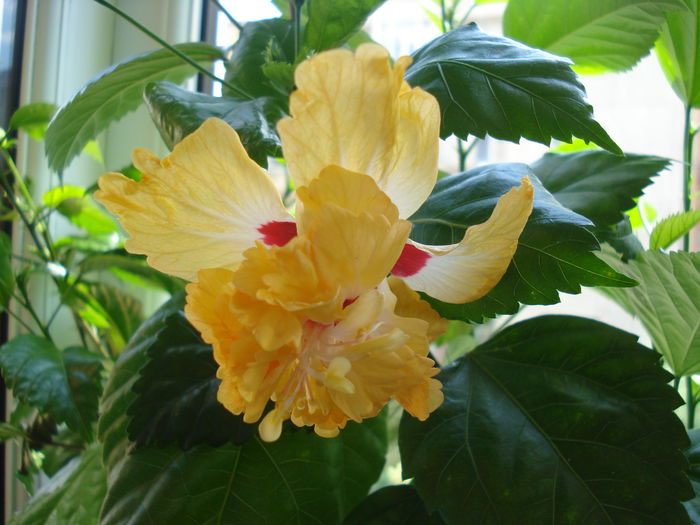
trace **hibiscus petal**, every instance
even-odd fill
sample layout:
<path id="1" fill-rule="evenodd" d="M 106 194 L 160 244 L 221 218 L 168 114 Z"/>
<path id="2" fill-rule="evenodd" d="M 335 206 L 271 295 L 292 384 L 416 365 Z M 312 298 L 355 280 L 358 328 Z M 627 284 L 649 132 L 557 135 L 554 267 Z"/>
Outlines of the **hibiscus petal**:
<path id="1" fill-rule="evenodd" d="M 401 217 L 409 217 L 429 195 L 436 181 L 440 114 L 437 102 L 432 96 L 418 88 L 411 89 L 402 79 L 411 60 L 407 57 L 399 58 L 392 69 L 387 51 L 374 44 L 363 44 L 355 53 L 345 50 L 327 51 L 300 63 L 295 74 L 297 89 L 290 97 L 290 118 L 281 119 L 278 126 L 290 172 L 297 186 L 307 186 L 326 166 L 333 165 L 371 176 L 398 207 Z"/>
<path id="2" fill-rule="evenodd" d="M 169 156 L 161 160 L 146 150 L 138 149 L 133 152 L 133 163 L 142 173 L 142 179 L 137 182 L 117 173 L 109 173 L 99 179 L 100 190 L 94 195 L 108 210 L 119 216 L 121 224 L 130 236 L 125 245 L 130 252 L 146 254 L 150 265 L 161 271 L 190 280 L 196 280 L 196 271 L 206 268 L 235 268 L 242 259 L 242 253 L 259 239 L 274 244 L 283 244 L 292 233 L 289 224 L 294 220 L 287 212 L 273 183 L 264 171 L 249 158 L 235 131 L 221 119 L 206 120 L 199 129 L 180 142 Z"/>
<path id="3" fill-rule="evenodd" d="M 513 188 L 500 198 L 490 218 L 484 223 L 468 228 L 462 241 L 457 244 L 445 246 L 428 246 L 411 241 L 392 271 L 395 276 L 402 277 L 409 286 L 415 290 L 422 291 L 439 300 L 451 303 L 466 303 L 480 298 L 495 286 L 506 271 L 517 248 L 518 239 L 532 210 L 533 188 L 528 178 L 524 178 L 518 188 Z"/>

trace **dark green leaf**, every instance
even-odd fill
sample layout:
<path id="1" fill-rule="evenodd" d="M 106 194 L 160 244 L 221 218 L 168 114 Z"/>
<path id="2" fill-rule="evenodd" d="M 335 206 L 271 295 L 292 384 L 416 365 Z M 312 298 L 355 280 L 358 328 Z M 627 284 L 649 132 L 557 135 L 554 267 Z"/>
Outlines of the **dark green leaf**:
<path id="1" fill-rule="evenodd" d="M 170 83 L 161 82 L 148 85 L 145 92 L 145 98 L 152 117 L 159 129 L 166 144 L 170 149 L 186 136 L 196 130 L 207 118 L 216 117 L 223 119 L 236 130 L 249 156 L 262 166 L 267 166 L 267 155 L 277 156 L 281 153 L 279 140 L 274 127 L 276 122 L 283 114 L 271 99 L 266 97 L 249 100 L 238 99 L 227 97 L 216 97 L 190 92 Z"/>
<path id="2" fill-rule="evenodd" d="M 11 265 L 12 259 L 12 241 L 6 233 L 0 231 L 0 312 L 2 312 L 8 304 L 13 294 L 15 284 L 15 280 Z"/>
<path id="3" fill-rule="evenodd" d="M 700 33 L 700 0 L 686 0 L 689 12 L 670 12 L 665 14 L 665 22 L 662 26 L 661 33 L 656 46 L 657 57 L 664 72 L 673 89 L 683 102 L 693 107 L 700 106 L 700 41 L 698 37 Z"/>
<path id="4" fill-rule="evenodd" d="M 230 441 L 241 445 L 256 432 L 256 426 L 243 423 L 242 417 L 231 414 L 217 400 L 216 396 L 220 382 L 216 375 L 217 366 L 213 358 L 211 346 L 205 344 L 181 312 L 175 312 L 165 320 L 165 326 L 148 350 L 148 360 L 132 390 L 139 395 L 127 411 L 132 418 L 128 428 L 130 440 L 140 445 L 169 445 L 177 442 L 184 450 L 203 443 L 218 446 Z"/>
<path id="5" fill-rule="evenodd" d="M 343 521 L 343 525 L 438 525 L 444 523 L 438 516 L 431 517 L 416 490 L 412 485 L 398 485 L 385 487 L 371 494 L 360 503 Z"/>
<path id="6" fill-rule="evenodd" d="M 445 403 L 424 422 L 403 416 L 399 437 L 404 477 L 414 477 L 414 484 L 430 510 L 439 510 L 446 523 L 464 525 L 516 524 L 523 525 L 551 523 L 559 525 L 664 525 L 689 524 L 680 501 L 694 495 L 684 471 L 688 467 L 681 450 L 688 446 L 688 436 L 673 410 L 683 403 L 679 395 L 666 383 L 673 377 L 658 364 L 659 355 L 637 344 L 635 336 L 590 319 L 551 316 L 536 318 L 508 328 L 437 376 L 444 384 Z"/>
<path id="7" fill-rule="evenodd" d="M 625 217 L 622 221 L 610 227 L 596 228 L 595 233 L 597 238 L 602 242 L 608 243 L 612 247 L 621 255 L 623 262 L 634 258 L 640 253 L 644 251 L 644 248 L 639 240 L 634 234 L 629 217 Z"/>
<path id="8" fill-rule="evenodd" d="M 518 142 L 521 137 L 546 144 L 553 138 L 571 143 L 572 135 L 593 142 L 614 153 L 623 153 L 605 131 L 592 117 L 592 108 L 585 100 L 585 90 L 570 67 L 568 60 L 534 49 L 528 48 L 512 40 L 483 33 L 473 23 L 444 34 L 413 53 L 414 62 L 407 71 L 406 79 L 412 86 L 420 86 L 437 97 L 442 112 L 441 137 L 453 134 L 465 139 L 470 134 L 483 138 L 487 133 L 495 138 Z"/>
<path id="9" fill-rule="evenodd" d="M 68 426 L 89 440 L 92 433 L 92 424 L 97 418 L 97 404 L 101 389 L 100 374 L 102 366 L 99 359 L 93 354 L 79 347 L 70 347 L 62 351 L 58 350 L 50 341 L 30 334 L 24 334 L 16 337 L 0 348 L 0 363 L 6 383 L 16 397 L 51 415 L 57 422 L 65 422 Z"/>
<path id="10" fill-rule="evenodd" d="M 560 205 L 541 184 L 525 164 L 508 163 L 489 165 L 441 179 L 436 185 L 432 194 L 411 218 L 414 226 L 411 238 L 422 243 L 436 245 L 450 244 L 461 241 L 467 227 L 484 222 L 489 216 L 499 197 L 512 187 L 518 185 L 522 176 L 529 176 L 535 187 L 534 209 L 519 240 L 519 245 L 511 265 L 498 285 L 482 299 L 463 305 L 450 304 L 428 299 L 442 316 L 452 319 L 479 321 L 496 314 L 516 312 L 520 304 L 552 304 L 559 301 L 558 291 L 569 293 L 580 293 L 580 286 L 631 286 L 635 282 L 616 272 L 592 253 L 598 246 L 596 239 L 586 228 L 592 226 L 589 220 Z"/>
<path id="11" fill-rule="evenodd" d="M 110 484 L 102 513 L 102 525 L 131 525 L 152 524 L 155 515 L 160 522 L 205 525 L 225 523 L 286 523 L 332 525 L 340 523 L 345 514 L 364 497 L 381 470 L 386 448 L 384 419 L 376 418 L 360 425 L 352 422 L 335 439 L 322 438 L 307 430 L 285 432 L 276 443 L 263 443 L 257 436 L 241 446 L 230 444 L 215 448 L 203 444 L 184 452 L 178 446 L 163 448 L 150 447 L 136 449 L 109 473 Z"/>
<path id="12" fill-rule="evenodd" d="M 598 227 L 611 226 L 624 218 L 624 211 L 633 208 L 636 204 L 634 199 L 640 196 L 653 177 L 669 167 L 670 160 L 660 157 L 629 154 L 622 156 L 613 155 L 604 151 L 584 151 L 579 153 L 565 154 L 548 153 L 530 167 L 548 191 L 564 206 L 588 218 Z"/>
<path id="13" fill-rule="evenodd" d="M 304 29 L 304 36 L 303 43 L 306 50 L 310 52 L 316 52 L 331 48 L 338 47 L 342 44 L 353 34 L 360 29 L 370 14 L 386 0 L 313 0 L 308 3 L 308 21 Z"/>
<path id="14" fill-rule="evenodd" d="M 165 80 L 180 82 L 196 72 L 194 68 L 166 49 L 160 49 L 127 60 L 103 72 L 99 76 L 87 83 L 81 91 L 62 107 L 51 123 L 46 133 L 46 151 L 50 168 L 61 173 L 74 157 L 80 153 L 88 142 L 93 139 L 113 121 L 117 120 L 141 105 L 144 86 L 150 82 Z M 201 63 L 207 63 L 224 57 L 220 49 L 204 43 L 188 43 L 174 46 L 192 59 Z"/>
<path id="15" fill-rule="evenodd" d="M 570 58 L 585 71 L 595 72 L 609 70 L 618 71 L 631 68 L 643 57 L 648 54 L 657 37 L 666 12 L 672 10 L 685 17 L 689 15 L 683 0 L 599 0 L 593 1 L 551 0 L 544 2 L 537 0 L 509 0 L 503 22 L 505 34 L 528 45 Z"/>
<path id="16" fill-rule="evenodd" d="M 42 140 L 50 120 L 56 111 L 56 107 L 52 104 L 44 103 L 35 103 L 20 107 L 11 117 L 9 125 L 10 129 L 16 129 L 24 131 L 37 140 Z"/>
<path id="17" fill-rule="evenodd" d="M 272 97 L 283 108 L 287 107 L 289 92 L 281 92 L 278 88 L 263 71 L 263 65 L 270 63 L 279 62 L 292 64 L 295 62 L 292 24 L 289 20 L 279 19 L 272 19 L 245 24 L 236 43 L 232 49 L 231 59 L 227 64 L 226 81 L 254 98 L 263 97 Z M 222 93 L 226 96 L 241 96 L 224 85 Z"/>
<path id="18" fill-rule="evenodd" d="M 109 321 L 107 329 L 116 348 L 121 349 L 131 337 L 144 320 L 142 303 L 133 296 L 113 286 L 101 283 L 90 285 L 89 290 L 106 315 Z"/>
<path id="19" fill-rule="evenodd" d="M 648 251 L 639 254 L 635 259 L 624 264 L 611 258 L 607 258 L 613 266 L 640 282 L 638 287 L 622 290 L 605 290 L 610 296 L 640 320 L 652 338 L 654 348 L 662 354 L 668 365 L 678 377 L 700 372 L 700 253 L 675 252 L 670 254 Z"/>
<path id="20" fill-rule="evenodd" d="M 101 446 L 93 445 L 84 452 L 81 457 L 75 459 L 60 471 L 35 495 L 21 512 L 11 518 L 10 525 L 90 525 L 98 523 L 100 509 L 106 489 L 106 473 L 101 462 Z"/>
<path id="21" fill-rule="evenodd" d="M 650 239 L 650 249 L 654 250 L 659 249 L 666 249 L 677 240 L 690 232 L 700 221 L 700 210 L 694 210 L 683 213 L 679 213 L 668 217 L 658 223 L 652 232 Z"/>
<path id="22" fill-rule="evenodd" d="M 26 437 L 26 434 L 22 428 L 12 424 L 3 422 L 0 425 L 0 442 L 16 438 L 22 438 Z"/>

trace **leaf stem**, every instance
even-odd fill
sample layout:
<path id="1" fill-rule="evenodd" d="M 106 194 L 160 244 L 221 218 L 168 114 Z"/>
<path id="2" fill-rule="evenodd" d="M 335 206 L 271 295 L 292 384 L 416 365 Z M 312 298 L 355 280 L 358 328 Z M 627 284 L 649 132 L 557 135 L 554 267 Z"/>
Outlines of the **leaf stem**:
<path id="1" fill-rule="evenodd" d="M 305 0 L 289 0 L 290 9 L 290 13 L 293 24 L 294 48 L 294 57 L 297 58 L 301 49 L 301 9 Z"/>
<path id="2" fill-rule="evenodd" d="M 685 107 L 684 122 L 683 177 L 683 211 L 688 212 L 691 207 L 692 164 L 693 142 L 695 132 L 692 128 L 691 121 L 691 113 L 692 107 L 688 103 Z M 690 232 L 683 236 L 683 248 L 687 253 L 690 249 Z"/>
<path id="3" fill-rule="evenodd" d="M 236 28 L 240 31 L 243 27 L 218 0 L 209 0 L 217 6 L 217 7 Z"/>
<path id="4" fill-rule="evenodd" d="M 148 29 L 126 13 L 106 0 L 93 0 L 97 3 L 111 10 L 121 17 L 147 36 L 180 58 L 201 73 L 215 81 L 220 83 L 241 96 L 250 99 L 254 98 L 245 91 L 231 84 L 225 80 L 217 76 L 210 71 L 164 40 Z"/>

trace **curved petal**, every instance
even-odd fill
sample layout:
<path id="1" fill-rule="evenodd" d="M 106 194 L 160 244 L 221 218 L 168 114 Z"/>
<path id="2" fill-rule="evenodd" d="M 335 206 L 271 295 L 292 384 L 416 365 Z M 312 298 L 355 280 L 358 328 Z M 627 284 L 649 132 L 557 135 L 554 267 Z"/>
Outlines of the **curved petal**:
<path id="1" fill-rule="evenodd" d="M 401 217 L 409 217 L 429 195 L 436 181 L 440 114 L 437 102 L 432 96 L 418 88 L 411 89 L 403 80 L 404 73 L 410 62 L 410 57 L 399 58 L 392 69 L 387 51 L 375 44 L 363 44 L 355 53 L 345 50 L 332 50 L 317 55 L 301 63 L 295 73 L 297 89 L 290 97 L 290 117 L 280 120 L 278 127 L 290 172 L 297 186 L 307 186 L 326 166 L 333 165 L 371 176 L 398 207 Z"/>
<path id="2" fill-rule="evenodd" d="M 415 290 L 422 291 L 439 300 L 451 303 L 466 303 L 480 298 L 495 286 L 506 271 L 517 248 L 518 239 L 532 210 L 533 188 L 528 178 L 524 178 L 518 188 L 513 188 L 500 198 L 490 218 L 484 223 L 468 228 L 462 241 L 457 244 L 445 246 L 429 246 L 409 241 L 391 274 L 403 278 L 409 286 Z"/>
<path id="3" fill-rule="evenodd" d="M 275 244 L 282 243 L 289 233 L 287 225 L 294 220 L 287 212 L 274 185 L 265 172 L 249 158 L 235 131 L 222 120 L 212 118 L 178 144 L 170 155 L 162 160 L 143 149 L 134 150 L 133 163 L 143 174 L 139 183 L 116 173 L 106 174 L 99 179 L 100 190 L 94 197 L 117 216 L 130 237 L 125 243 L 129 252 L 147 254 L 149 264 L 158 270 L 190 280 L 196 280 L 196 271 L 206 268 L 235 268 L 242 259 L 242 253 L 259 239 Z"/>

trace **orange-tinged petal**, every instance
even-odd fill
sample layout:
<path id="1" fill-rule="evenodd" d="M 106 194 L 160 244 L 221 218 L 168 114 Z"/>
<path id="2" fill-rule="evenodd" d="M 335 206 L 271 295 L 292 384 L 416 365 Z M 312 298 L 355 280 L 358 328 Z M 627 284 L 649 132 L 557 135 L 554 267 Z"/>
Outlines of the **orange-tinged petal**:
<path id="1" fill-rule="evenodd" d="M 204 122 L 200 128 L 176 145 L 172 153 L 161 161 L 147 150 L 134 150 L 133 163 L 142 173 L 142 180 L 137 182 L 114 172 L 100 177 L 100 190 L 94 195 L 108 210 L 119 216 L 121 224 L 131 237 L 126 242 L 126 248 L 133 253 L 147 254 L 150 265 L 161 271 L 190 280 L 196 280 L 196 271 L 206 268 L 235 268 L 242 259 L 242 253 L 257 240 L 276 233 L 268 226 L 268 232 L 261 231 L 267 224 L 293 222 L 293 218 L 286 212 L 276 188 L 265 172 L 249 158 L 235 131 L 222 120 L 212 118 Z"/>
<path id="2" fill-rule="evenodd" d="M 438 104 L 434 97 L 418 88 L 411 89 L 403 80 L 404 73 L 411 61 L 409 57 L 399 58 L 392 69 L 387 51 L 375 44 L 363 44 L 355 53 L 345 50 L 333 50 L 321 53 L 301 63 L 295 73 L 297 89 L 290 97 L 290 117 L 280 120 L 278 128 L 291 175 L 297 186 L 307 186 L 327 166 L 334 165 L 371 176 L 398 207 L 401 217 L 409 217 L 430 194 L 436 180 L 440 113 Z"/>
<path id="3" fill-rule="evenodd" d="M 439 300 L 452 303 L 466 303 L 480 298 L 496 285 L 506 271 L 517 248 L 519 237 L 531 212 L 533 203 L 533 187 L 528 178 L 524 178 L 518 188 L 513 188 L 500 198 L 490 218 L 484 223 L 468 228 L 462 241 L 457 244 L 446 246 L 431 246 L 423 245 L 411 241 L 412 249 L 420 251 L 425 258 L 419 262 L 422 266 L 415 272 L 409 275 L 405 272 L 396 273 L 414 290 L 422 291 Z"/>
<path id="4" fill-rule="evenodd" d="M 397 316 L 408 318 L 422 319 L 428 323 L 428 329 L 427 333 L 428 341 L 432 342 L 445 332 L 449 325 L 448 321 L 440 316 L 426 301 L 422 300 L 418 294 L 408 286 L 404 280 L 391 276 L 387 281 L 393 294 L 397 297 L 397 302 L 394 311 Z"/>

